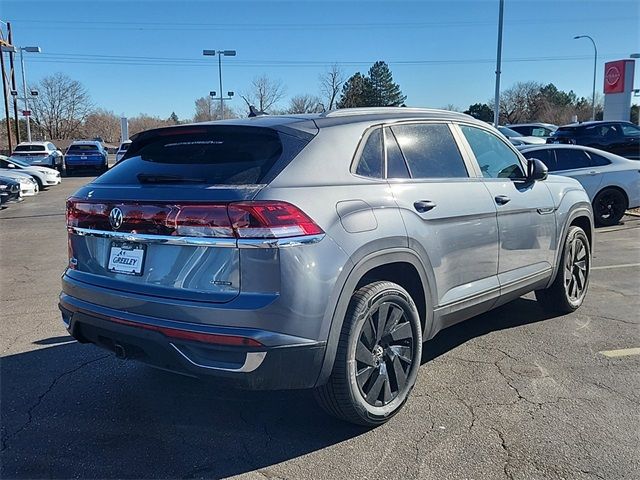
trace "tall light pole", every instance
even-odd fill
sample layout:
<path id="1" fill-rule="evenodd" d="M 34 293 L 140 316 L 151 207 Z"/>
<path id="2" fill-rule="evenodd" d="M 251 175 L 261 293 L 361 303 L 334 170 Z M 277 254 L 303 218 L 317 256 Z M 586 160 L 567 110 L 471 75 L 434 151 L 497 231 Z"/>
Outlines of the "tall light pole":
<path id="1" fill-rule="evenodd" d="M 503 18 L 504 4 L 504 0 L 500 0 L 499 5 L 498 34 L 497 50 L 496 75 L 495 90 L 494 113 L 494 125 L 497 129 L 499 122 L 499 114 L 500 86 L 501 65 L 502 47 Z"/>
<path id="2" fill-rule="evenodd" d="M 23 87 L 23 99 L 25 108 L 25 112 L 28 112 L 26 116 L 27 140 L 31 142 L 30 118 L 30 114 L 28 104 L 27 89 L 26 76 L 23 52 L 40 53 L 41 51 L 40 47 L 34 47 L 20 47 L 19 46 L 22 77 Z"/>
<path id="3" fill-rule="evenodd" d="M 236 56 L 236 50 L 203 50 L 203 55 L 208 56 L 213 56 L 218 55 L 219 71 L 220 98 L 220 118 L 224 120 L 224 99 L 222 94 L 223 90 L 222 85 L 222 79 L 221 56 Z"/>
<path id="4" fill-rule="evenodd" d="M 592 102 L 592 120 L 595 120 L 595 102 L 596 84 L 597 62 L 597 49 L 596 44 L 594 40 L 591 36 L 587 35 L 579 35 L 574 37 L 574 39 L 578 39 L 585 38 L 589 39 L 593 45 L 594 51 L 594 62 L 593 79 Z"/>

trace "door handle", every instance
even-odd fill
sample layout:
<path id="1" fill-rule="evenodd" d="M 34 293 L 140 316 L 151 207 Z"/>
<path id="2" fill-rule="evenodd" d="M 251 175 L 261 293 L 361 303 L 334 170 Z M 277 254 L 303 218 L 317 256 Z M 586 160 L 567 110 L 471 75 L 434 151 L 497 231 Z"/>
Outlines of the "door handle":
<path id="1" fill-rule="evenodd" d="M 429 211 L 437 206 L 435 202 L 427 200 L 422 200 L 424 201 L 418 201 L 414 202 L 413 206 L 417 212 L 422 213 Z"/>
<path id="2" fill-rule="evenodd" d="M 596 171 L 591 171 L 590 170 L 589 175 L 596 175 L 600 172 Z"/>
<path id="3" fill-rule="evenodd" d="M 504 205 L 508 203 L 511 199 L 508 196 L 504 195 L 499 195 L 495 197 L 495 202 L 500 205 Z"/>

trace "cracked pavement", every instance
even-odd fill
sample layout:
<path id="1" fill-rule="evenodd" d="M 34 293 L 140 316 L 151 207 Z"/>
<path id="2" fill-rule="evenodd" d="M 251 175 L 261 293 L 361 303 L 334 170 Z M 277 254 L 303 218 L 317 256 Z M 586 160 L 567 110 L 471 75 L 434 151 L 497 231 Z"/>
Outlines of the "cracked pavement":
<path id="1" fill-rule="evenodd" d="M 640 355 L 607 359 L 599 351 L 640 347 L 640 267 L 593 269 L 589 293 L 583 308 L 568 316 L 551 318 L 541 311 L 531 295 L 444 331 L 425 345 L 423 362 L 415 388 L 402 413 L 383 426 L 370 431 L 331 419 L 316 408 L 309 392 L 241 392 L 210 382 L 181 377 L 118 359 L 90 345 L 80 345 L 67 336 L 56 309 L 60 275 L 67 261 L 63 200 L 88 179 L 80 176 L 0 213 L 1 421 L 1 478 L 157 478 L 330 479 L 640 479 Z M 623 226 L 596 232 L 595 267 L 640 263 L 640 219 L 627 217 Z"/>

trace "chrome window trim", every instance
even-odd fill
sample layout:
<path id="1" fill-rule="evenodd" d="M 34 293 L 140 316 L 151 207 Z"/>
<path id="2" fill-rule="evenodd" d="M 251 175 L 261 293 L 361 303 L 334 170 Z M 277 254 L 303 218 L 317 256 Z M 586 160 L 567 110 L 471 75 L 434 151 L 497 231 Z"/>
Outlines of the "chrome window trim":
<path id="1" fill-rule="evenodd" d="M 324 238 L 325 234 L 283 238 L 250 239 L 172 236 L 143 234 L 124 232 L 96 230 L 92 229 L 76 227 L 68 227 L 69 233 L 81 236 L 88 236 L 140 243 L 151 244 L 179 245 L 184 246 L 207 247 L 256 248 L 277 248 L 318 243 Z"/>

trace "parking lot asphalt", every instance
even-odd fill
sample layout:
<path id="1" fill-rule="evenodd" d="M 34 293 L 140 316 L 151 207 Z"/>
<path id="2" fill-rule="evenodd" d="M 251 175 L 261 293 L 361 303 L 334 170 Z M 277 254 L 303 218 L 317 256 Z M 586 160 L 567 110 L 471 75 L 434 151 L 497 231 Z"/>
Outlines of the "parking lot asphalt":
<path id="1" fill-rule="evenodd" d="M 0 213 L 1 431 L 1 478 L 216 478 L 234 476 L 247 479 L 311 478 L 326 479 L 636 479 L 640 478 L 640 354 L 632 349 L 640 347 L 640 218 L 625 217 L 623 225 L 598 230 L 589 293 L 582 308 L 573 314 L 552 318 L 544 314 L 530 295 L 446 330 L 425 345 L 423 362 L 415 389 L 404 410 L 386 425 L 370 431 L 334 420 L 317 409 L 309 392 L 248 392 L 229 390 L 217 384 L 174 375 L 120 359 L 91 345 L 80 345 L 65 333 L 57 307 L 60 276 L 67 262 L 64 199 L 91 177 L 64 178 L 63 184 Z"/>

